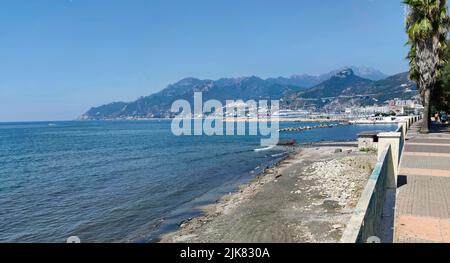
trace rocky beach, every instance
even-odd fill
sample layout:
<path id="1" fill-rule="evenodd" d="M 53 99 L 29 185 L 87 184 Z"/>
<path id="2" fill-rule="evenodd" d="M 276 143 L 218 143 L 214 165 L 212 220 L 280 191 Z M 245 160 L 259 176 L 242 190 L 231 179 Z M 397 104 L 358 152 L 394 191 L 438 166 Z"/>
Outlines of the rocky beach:
<path id="1" fill-rule="evenodd" d="M 248 183 L 242 186 L 235 192 L 222 197 L 214 204 L 202 207 L 203 215 L 182 222 L 177 231 L 163 235 L 158 241 L 163 243 L 178 242 L 268 242 L 338 242 L 364 187 L 376 161 L 376 154 L 372 152 L 359 152 L 354 142 L 336 143 L 319 144 L 307 147 L 298 147 L 295 152 L 275 166 L 266 170 Z"/>

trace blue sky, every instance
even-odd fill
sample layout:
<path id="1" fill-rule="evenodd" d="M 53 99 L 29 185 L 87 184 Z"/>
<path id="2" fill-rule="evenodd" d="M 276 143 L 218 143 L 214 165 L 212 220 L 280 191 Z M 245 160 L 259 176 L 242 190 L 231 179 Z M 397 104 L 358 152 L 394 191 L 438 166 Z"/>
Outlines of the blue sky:
<path id="1" fill-rule="evenodd" d="M 176 0 L 1 0 L 0 5 L 0 121 L 47 120 L 72 120 L 93 106 L 114 101 L 130 101 L 140 96 L 151 94 L 184 77 L 195 77 L 212 79 L 253 75 L 264 77 L 298 74 L 319 74 L 347 65 L 360 65 L 373 67 L 390 75 L 407 70 L 404 24 L 404 9 L 400 0 Z"/>

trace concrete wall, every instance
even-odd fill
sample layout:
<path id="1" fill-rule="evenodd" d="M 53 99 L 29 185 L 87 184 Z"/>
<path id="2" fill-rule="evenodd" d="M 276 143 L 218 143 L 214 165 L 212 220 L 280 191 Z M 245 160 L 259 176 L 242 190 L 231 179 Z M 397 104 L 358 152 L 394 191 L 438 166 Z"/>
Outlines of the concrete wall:
<path id="1" fill-rule="evenodd" d="M 378 161 L 371 175 L 352 216 L 341 238 L 341 242 L 346 243 L 361 243 L 377 241 L 385 243 L 389 243 L 393 241 L 393 229 L 395 213 L 395 204 L 397 180 L 400 159 L 403 151 L 405 138 L 407 131 L 412 124 L 420 119 L 420 117 L 404 117 L 404 122 L 399 123 L 399 127 L 395 132 L 383 133 L 378 134 Z"/>
<path id="2" fill-rule="evenodd" d="M 381 239 L 382 236 L 385 236 L 382 225 L 384 204 L 387 198 L 387 190 L 390 188 L 395 187 L 394 169 L 392 159 L 392 153 L 390 145 L 382 154 L 377 163 L 372 174 L 369 179 L 356 208 L 345 230 L 341 239 L 341 242 L 346 243 L 365 243 L 369 237 L 375 236 Z M 381 240 L 382 243 L 387 241 Z"/>

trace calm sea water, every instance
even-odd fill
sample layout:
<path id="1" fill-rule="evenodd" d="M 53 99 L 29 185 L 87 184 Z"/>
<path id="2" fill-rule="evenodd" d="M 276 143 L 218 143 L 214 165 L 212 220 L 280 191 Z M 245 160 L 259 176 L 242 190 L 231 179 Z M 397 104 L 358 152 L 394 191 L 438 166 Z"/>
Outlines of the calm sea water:
<path id="1" fill-rule="evenodd" d="M 237 185 L 249 180 L 265 166 L 279 158 L 287 150 L 281 147 L 265 151 L 253 151 L 261 147 L 257 136 L 203 136 L 175 137 L 170 131 L 170 121 L 104 121 L 100 122 L 76 122 L 0 123 L 0 242 L 65 242 L 66 238 L 73 235 L 79 236 L 82 242 L 146 242 L 154 240 L 160 233 L 174 229 L 180 221 L 199 214 L 196 207 L 213 202 L 220 196 L 235 189 Z M 282 134 L 282 139 L 295 139 L 299 142 L 309 142 L 327 140 L 354 140 L 359 132 L 370 130 L 392 130 L 394 126 L 384 125 L 376 126 L 372 125 L 362 126 L 357 125 Z M 280 127 L 308 125 L 312 124 L 282 123 Z"/>

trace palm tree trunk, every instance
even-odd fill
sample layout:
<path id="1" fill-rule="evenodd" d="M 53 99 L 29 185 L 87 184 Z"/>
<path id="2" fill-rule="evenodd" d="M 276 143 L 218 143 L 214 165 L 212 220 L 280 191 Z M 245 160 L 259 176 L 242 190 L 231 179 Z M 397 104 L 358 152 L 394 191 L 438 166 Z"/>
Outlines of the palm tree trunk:
<path id="1" fill-rule="evenodd" d="M 425 134 L 429 133 L 430 128 L 431 114 L 430 99 L 431 101 L 431 90 L 428 86 L 427 88 L 425 88 L 423 96 L 423 107 L 424 105 L 423 119 L 422 126 L 420 130 L 420 133 L 425 133 Z"/>

